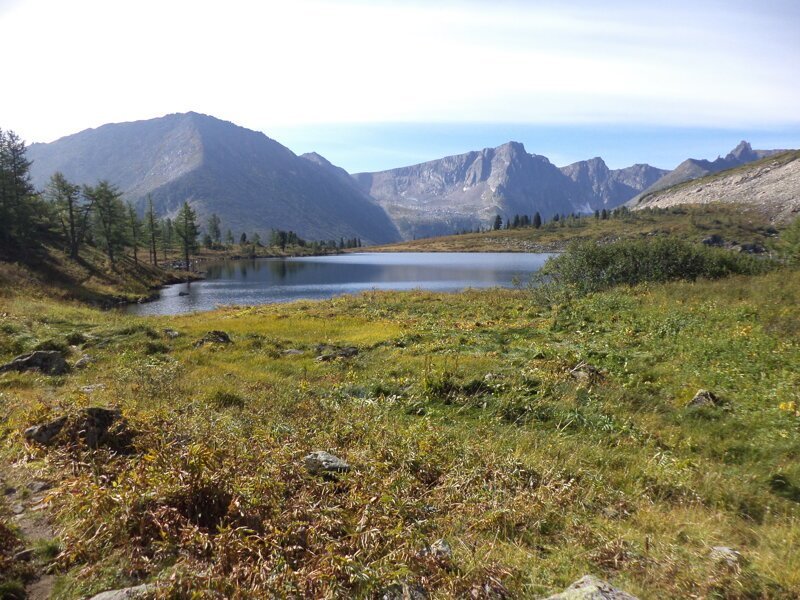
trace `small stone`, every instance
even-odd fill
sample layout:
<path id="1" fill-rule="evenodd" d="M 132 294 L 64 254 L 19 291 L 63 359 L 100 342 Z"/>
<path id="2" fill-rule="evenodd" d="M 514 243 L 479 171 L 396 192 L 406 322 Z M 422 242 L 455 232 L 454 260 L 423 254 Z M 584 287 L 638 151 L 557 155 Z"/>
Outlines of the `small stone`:
<path id="1" fill-rule="evenodd" d="M 36 442 L 43 445 L 49 445 L 56 436 L 60 433 L 67 421 L 67 417 L 63 416 L 48 422 L 30 427 L 24 431 L 24 436 L 27 441 Z"/>
<path id="2" fill-rule="evenodd" d="M 81 392 L 88 394 L 101 390 L 104 390 L 106 386 L 102 383 L 97 383 L 99 384 L 94 384 L 83 386 L 80 389 Z"/>
<path id="3" fill-rule="evenodd" d="M 351 358 L 357 356 L 359 352 L 356 347 L 342 347 L 342 348 L 327 346 L 320 346 L 317 350 L 323 353 L 318 356 L 316 360 L 322 362 L 326 362 L 334 360 L 338 358 Z"/>
<path id="4" fill-rule="evenodd" d="M 19 503 L 16 503 L 11 506 L 11 510 L 13 514 L 18 515 L 19 515 L 25 512 L 25 508 L 23 504 Z"/>
<path id="5" fill-rule="evenodd" d="M 451 562 L 453 553 L 451 546 L 443 539 L 438 539 L 432 543 L 428 549 L 428 554 L 439 562 Z"/>
<path id="6" fill-rule="evenodd" d="M 68 366 L 62 353 L 58 351 L 39 350 L 26 354 L 18 356 L 10 362 L 0 366 L 0 373 L 11 371 L 16 371 L 21 372 L 31 370 L 38 370 L 45 374 L 52 375 L 60 375 L 67 372 Z"/>
<path id="7" fill-rule="evenodd" d="M 586 575 L 572 584 L 563 592 L 550 596 L 544 600 L 638 600 L 635 596 L 613 587 L 611 584 L 592 575 Z"/>
<path id="8" fill-rule="evenodd" d="M 7 496 L 13 495 L 16 494 L 17 490 L 12 486 L 5 486 L 3 489 L 3 494 Z"/>
<path id="9" fill-rule="evenodd" d="M 163 332 L 166 337 L 170 339 L 174 339 L 179 338 L 180 334 L 177 330 L 169 328 L 167 328 L 163 330 Z"/>
<path id="10" fill-rule="evenodd" d="M 28 562 L 33 559 L 35 552 L 34 548 L 30 548 L 19 551 L 13 555 L 13 560 L 20 562 Z"/>
<path id="11" fill-rule="evenodd" d="M 291 356 L 302 355 L 303 351 L 296 349 L 286 349 L 281 352 L 282 355 L 287 356 Z"/>
<path id="12" fill-rule="evenodd" d="M 183 297 L 191 295 L 188 293 L 190 292 L 180 291 L 178 295 L 179 297 Z"/>
<path id="13" fill-rule="evenodd" d="M 48 490 L 52 488 L 52 483 L 45 481 L 39 480 L 35 480 L 28 483 L 26 487 L 33 493 L 39 493 Z"/>
<path id="14" fill-rule="evenodd" d="M 723 403 L 718 396 L 712 392 L 700 388 L 693 398 L 686 406 L 694 408 L 707 407 L 715 407 L 719 406 Z"/>
<path id="15" fill-rule="evenodd" d="M 576 366 L 569 370 L 570 375 L 576 380 L 586 382 L 592 382 L 599 381 L 602 377 L 601 371 L 597 368 L 581 360 Z"/>
<path id="16" fill-rule="evenodd" d="M 82 369 L 86 367 L 96 361 L 92 356 L 87 354 L 88 355 L 84 355 L 75 362 L 74 367 L 76 369 Z"/>
<path id="17" fill-rule="evenodd" d="M 309 473 L 316 475 L 332 473 L 342 473 L 350 471 L 351 467 L 347 462 L 334 455 L 324 451 L 316 451 L 304 457 L 304 464 Z"/>
<path id="18" fill-rule="evenodd" d="M 145 584 L 143 584 L 138 586 L 115 590 L 106 591 L 91 597 L 90 600 L 131 600 L 144 597 L 154 591 L 154 586 Z"/>
<path id="19" fill-rule="evenodd" d="M 715 546 L 710 549 L 709 556 L 713 562 L 723 564 L 732 569 L 738 569 L 742 562 L 742 556 L 738 551 L 726 546 Z"/>
<path id="20" fill-rule="evenodd" d="M 429 596 L 425 589 L 420 585 L 404 581 L 395 583 L 386 588 L 380 596 L 381 600 L 427 600 Z"/>

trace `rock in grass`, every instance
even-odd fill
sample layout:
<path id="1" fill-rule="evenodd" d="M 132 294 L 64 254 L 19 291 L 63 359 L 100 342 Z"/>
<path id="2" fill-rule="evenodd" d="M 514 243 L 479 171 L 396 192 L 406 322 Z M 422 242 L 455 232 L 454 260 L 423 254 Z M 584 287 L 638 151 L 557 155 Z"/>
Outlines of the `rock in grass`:
<path id="1" fill-rule="evenodd" d="M 738 551 L 726 546 L 715 546 L 710 549 L 709 556 L 713 562 L 724 565 L 729 568 L 735 570 L 739 568 L 743 560 L 741 555 Z"/>
<path id="2" fill-rule="evenodd" d="M 342 473 L 350 471 L 351 467 L 347 462 L 334 455 L 324 451 L 316 451 L 304 457 L 304 464 L 308 472 L 314 475 L 321 475 L 335 473 Z"/>
<path id="3" fill-rule="evenodd" d="M 421 553 L 422 556 L 431 558 L 436 562 L 443 566 L 450 565 L 453 557 L 453 552 L 451 547 L 447 541 L 443 539 L 438 539 L 425 548 Z"/>
<path id="4" fill-rule="evenodd" d="M 129 600 L 143 598 L 154 591 L 154 586 L 145 584 L 143 584 L 138 586 L 115 590 L 105 591 L 90 598 L 90 600 Z"/>
<path id="5" fill-rule="evenodd" d="M 316 360 L 322 362 L 332 361 L 338 358 L 351 358 L 357 356 L 359 352 L 357 348 L 352 346 L 346 347 L 318 346 L 317 351 L 321 353 Z"/>
<path id="6" fill-rule="evenodd" d="M 560 593 L 549 597 L 544 600 L 638 600 L 636 597 L 614 587 L 607 582 L 591 575 L 587 575 L 570 585 L 567 589 Z"/>
<path id="7" fill-rule="evenodd" d="M 232 342 L 231 338 L 226 332 L 218 330 L 213 330 L 208 332 L 193 344 L 196 348 L 208 343 L 219 344 L 231 344 Z"/>
<path id="8" fill-rule="evenodd" d="M 90 355 L 87 354 L 82 356 L 75 362 L 74 367 L 76 369 L 82 369 L 86 367 L 91 363 L 95 362 L 94 358 Z"/>
<path id="9" fill-rule="evenodd" d="M 722 403 L 721 399 L 714 393 L 704 389 L 700 389 L 686 406 L 693 408 L 710 407 L 716 407 L 721 405 Z"/>
<path id="10" fill-rule="evenodd" d="M 177 330 L 169 328 L 167 328 L 163 330 L 163 332 L 166 337 L 170 339 L 174 339 L 179 338 L 180 334 Z"/>
<path id="11" fill-rule="evenodd" d="M 380 596 L 381 600 L 427 600 L 429 596 L 426 590 L 420 585 L 404 581 L 395 583 L 384 589 Z"/>
<path id="12" fill-rule="evenodd" d="M 63 444 L 67 445 L 79 442 L 92 449 L 106 447 L 118 452 L 126 452 L 130 450 L 133 436 L 120 410 L 97 407 L 87 407 L 72 415 L 65 415 L 51 421 L 33 426 L 25 430 L 24 436 L 27 441 L 47 445 Z"/>
<path id="13" fill-rule="evenodd" d="M 52 375 L 60 375 L 67 372 L 68 366 L 62 352 L 55 350 L 39 350 L 30 353 L 18 356 L 10 362 L 0 366 L 0 373 L 12 371 L 16 371 L 21 372 L 31 370 L 38 370 L 45 374 Z"/>

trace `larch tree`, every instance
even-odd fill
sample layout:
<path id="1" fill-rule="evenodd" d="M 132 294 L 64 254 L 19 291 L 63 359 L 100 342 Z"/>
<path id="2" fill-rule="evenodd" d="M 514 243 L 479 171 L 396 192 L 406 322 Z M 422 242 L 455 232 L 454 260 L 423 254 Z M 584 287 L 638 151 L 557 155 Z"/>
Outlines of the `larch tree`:
<path id="1" fill-rule="evenodd" d="M 182 253 L 184 258 L 186 271 L 190 269 L 190 256 L 197 251 L 197 239 L 199 231 L 196 214 L 187 201 L 185 201 L 178 214 L 174 224 L 175 232 L 180 243 Z"/>

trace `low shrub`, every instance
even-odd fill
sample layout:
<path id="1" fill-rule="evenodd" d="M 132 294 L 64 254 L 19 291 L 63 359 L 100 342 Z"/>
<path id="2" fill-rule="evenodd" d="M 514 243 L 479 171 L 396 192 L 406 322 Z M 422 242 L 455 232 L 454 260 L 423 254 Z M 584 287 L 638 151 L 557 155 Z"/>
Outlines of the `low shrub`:
<path id="1" fill-rule="evenodd" d="M 621 285 L 634 285 L 645 282 L 663 282 L 677 280 L 715 279 L 738 274 L 753 275 L 765 272 L 772 267 L 772 262 L 744 254 L 737 254 L 723 249 L 711 248 L 677 239 L 659 238 L 636 240 L 625 240 L 603 245 L 591 242 L 575 243 L 559 256 L 550 258 L 538 274 L 535 283 L 545 286 L 567 289 L 578 295 L 584 295 Z"/>

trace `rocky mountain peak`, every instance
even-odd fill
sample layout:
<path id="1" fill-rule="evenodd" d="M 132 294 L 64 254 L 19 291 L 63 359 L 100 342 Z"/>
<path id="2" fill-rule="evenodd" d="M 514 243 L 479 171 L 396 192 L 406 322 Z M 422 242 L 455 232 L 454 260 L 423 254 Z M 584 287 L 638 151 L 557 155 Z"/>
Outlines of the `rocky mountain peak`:
<path id="1" fill-rule="evenodd" d="M 726 161 L 749 162 L 755 160 L 758 158 L 751 145 L 746 141 L 742 140 L 726 157 Z"/>

